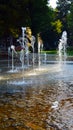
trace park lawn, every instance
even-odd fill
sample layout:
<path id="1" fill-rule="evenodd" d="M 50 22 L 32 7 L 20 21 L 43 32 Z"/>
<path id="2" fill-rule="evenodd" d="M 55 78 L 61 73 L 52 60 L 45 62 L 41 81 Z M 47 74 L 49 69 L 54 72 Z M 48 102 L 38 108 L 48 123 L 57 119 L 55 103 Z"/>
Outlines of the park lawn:
<path id="1" fill-rule="evenodd" d="M 58 54 L 58 50 L 51 50 L 47 51 L 43 51 L 40 53 L 45 54 L 45 53 L 48 54 Z M 73 56 L 73 50 L 67 50 L 67 55 L 69 56 Z"/>
<path id="2" fill-rule="evenodd" d="M 40 53 L 45 54 L 45 53 L 48 54 L 57 54 L 57 50 L 51 50 L 47 51 L 43 51 Z"/>

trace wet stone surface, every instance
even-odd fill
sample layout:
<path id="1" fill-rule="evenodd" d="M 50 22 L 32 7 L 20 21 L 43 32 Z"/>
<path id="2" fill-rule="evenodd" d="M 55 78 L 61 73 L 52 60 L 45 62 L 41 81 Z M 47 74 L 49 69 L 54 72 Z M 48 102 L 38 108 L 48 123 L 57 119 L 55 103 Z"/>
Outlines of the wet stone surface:
<path id="1" fill-rule="evenodd" d="M 0 130 L 73 130 L 73 85 L 71 84 L 66 83 L 62 82 L 61 86 L 58 85 L 58 83 L 46 84 L 45 86 L 43 85 L 38 85 L 35 87 L 30 86 L 26 88 L 23 92 L 7 93 L 8 92 L 0 94 Z"/>

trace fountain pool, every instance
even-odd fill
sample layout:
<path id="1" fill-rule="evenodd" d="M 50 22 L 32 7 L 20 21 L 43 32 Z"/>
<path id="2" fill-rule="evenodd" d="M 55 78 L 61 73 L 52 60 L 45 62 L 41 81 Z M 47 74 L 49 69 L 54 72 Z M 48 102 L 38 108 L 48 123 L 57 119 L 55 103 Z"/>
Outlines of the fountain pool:
<path id="1" fill-rule="evenodd" d="M 72 57 L 68 57 L 66 62 L 61 64 L 60 65 L 58 61 L 56 61 L 56 56 L 46 55 L 46 63 L 45 65 L 43 61 L 40 66 L 34 66 L 34 68 L 30 67 L 25 69 L 23 74 L 23 68 L 21 71 L 21 68 L 14 72 L 9 72 L 9 68 L 6 67 L 8 61 L 1 62 L 0 65 L 2 65 L 0 69 L 0 129 L 6 130 L 10 129 L 11 130 L 19 129 L 20 130 L 46 130 L 73 130 L 73 62 L 69 59 L 72 59 Z"/>

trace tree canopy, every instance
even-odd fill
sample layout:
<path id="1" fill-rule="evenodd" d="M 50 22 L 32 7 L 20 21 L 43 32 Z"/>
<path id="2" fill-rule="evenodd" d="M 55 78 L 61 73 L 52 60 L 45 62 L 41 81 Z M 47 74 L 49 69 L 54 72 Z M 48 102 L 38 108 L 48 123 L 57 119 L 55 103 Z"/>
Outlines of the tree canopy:
<path id="1" fill-rule="evenodd" d="M 0 16 L 0 31 L 1 29 L 0 33 L 2 33 L 2 35 L 5 31 L 8 32 L 8 31 L 12 33 L 15 32 L 17 33 L 17 29 L 23 26 L 27 26 L 31 27 L 35 34 L 36 33 L 40 32 L 40 30 L 43 30 L 45 28 L 50 26 L 50 22 L 52 18 L 51 18 L 49 14 L 50 12 L 50 10 L 48 6 L 47 7 L 48 1 L 46 0 L 20 0 L 3 0 L 1 1 L 0 2 L 0 13 L 1 11 Z"/>
<path id="2" fill-rule="evenodd" d="M 57 5 L 56 9 L 53 9 L 53 8 L 49 6 L 49 0 L 15 0 L 0 0 L 0 37 L 4 36 L 11 35 L 16 38 L 18 37 L 18 36 L 21 32 L 21 27 L 30 27 L 32 31 L 35 36 L 39 33 L 40 33 L 43 40 L 44 40 L 46 47 L 48 42 L 48 47 L 51 46 L 53 47 L 55 42 L 56 41 L 58 40 L 60 35 L 63 30 L 67 30 L 71 37 L 69 37 L 69 38 L 73 39 L 73 21 L 73 4 L 72 0 L 57 0 Z"/>

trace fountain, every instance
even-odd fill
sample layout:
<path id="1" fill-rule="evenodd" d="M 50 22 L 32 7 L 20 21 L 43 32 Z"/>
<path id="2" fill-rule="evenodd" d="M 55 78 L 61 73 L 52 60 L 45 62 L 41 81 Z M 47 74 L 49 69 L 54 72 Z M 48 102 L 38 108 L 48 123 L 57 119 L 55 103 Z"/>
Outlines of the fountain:
<path id="1" fill-rule="evenodd" d="M 26 53 L 28 52 L 28 48 L 27 47 L 25 47 L 26 45 L 25 45 L 25 31 L 26 31 L 26 27 L 22 27 L 21 29 L 22 29 L 22 37 L 20 37 L 17 41 L 19 41 L 20 44 L 21 44 L 21 47 L 22 47 L 21 51 L 20 51 L 20 60 L 22 64 L 22 69 L 24 69 L 24 48 L 26 50 Z M 20 42 L 21 41 L 21 42 Z"/>
<path id="2" fill-rule="evenodd" d="M 18 85 L 25 84 L 26 84 L 26 80 L 25 82 L 24 77 L 25 69 L 29 69 L 30 68 L 29 63 L 30 58 L 29 60 L 29 54 L 30 52 L 29 53 L 29 49 L 30 45 L 33 49 L 33 54 L 32 55 L 30 54 L 31 55 L 32 57 L 32 61 L 33 67 L 34 69 L 34 49 L 35 37 L 31 35 L 31 31 L 30 28 L 23 27 L 21 28 L 22 30 L 22 37 L 18 37 L 20 38 L 16 40 L 20 43 L 21 47 L 21 49 L 19 53 L 19 56 L 15 49 L 15 46 L 13 45 L 11 45 L 12 53 L 12 70 L 8 71 L 9 72 L 17 72 L 13 69 L 16 68 L 14 66 L 14 62 L 17 58 L 17 56 L 20 60 L 22 64 L 20 69 L 20 67 L 18 67 L 17 71 L 18 69 L 18 74 L 21 69 L 22 71 L 21 75 L 22 73 L 22 80 L 16 81 L 17 80 L 11 81 L 7 81 L 7 84 L 13 84 L 17 85 L 20 84 Z M 25 58 L 26 56 L 26 60 L 27 64 L 25 65 L 24 61 L 25 63 Z M 10 48 L 7 50 L 9 50 L 8 53 L 10 52 Z M 29 40 L 31 40 L 31 43 L 29 43 Z M 9 57 L 8 59 L 8 64 L 9 62 Z M 16 56 L 13 55 L 16 54 Z M 19 57 L 20 54 L 20 59 Z"/>
<path id="3" fill-rule="evenodd" d="M 58 49 L 59 57 L 60 62 L 64 61 L 62 60 L 66 61 L 67 57 L 66 49 L 67 47 L 67 32 L 65 31 L 63 31 L 61 39 L 60 38 L 58 47 L 59 51 Z"/>
<path id="4" fill-rule="evenodd" d="M 15 49 L 15 46 L 13 45 L 10 46 L 12 47 L 8 47 L 8 68 L 10 68 L 10 60 L 9 55 L 11 51 L 12 61 L 11 59 L 12 65 L 11 66 L 11 70 L 8 70 L 9 73 L 13 73 L 17 72 L 17 68 L 15 68 L 14 61 L 14 55 L 17 55 L 17 53 Z"/>
<path id="5" fill-rule="evenodd" d="M 43 42 L 40 36 L 40 34 L 38 34 L 38 64 L 40 68 L 41 62 L 41 52 L 43 49 Z"/>
<path id="6" fill-rule="evenodd" d="M 31 54 L 32 58 L 33 65 L 34 64 L 34 48 L 35 38 L 32 34 L 31 29 L 28 27 L 22 27 L 22 37 L 18 37 L 20 38 L 16 40 L 20 43 L 20 44 L 22 48 L 24 51 L 21 50 L 20 53 L 20 61 L 23 62 L 24 61 L 22 60 L 26 60 L 21 58 L 23 57 L 26 56 L 27 66 L 29 66 L 29 62 L 30 58 L 29 60 L 30 56 L 29 57 L 30 52 L 33 54 L 33 57 Z M 22 67 L 23 65 L 23 63 L 22 63 Z M 33 51 L 31 52 L 32 49 Z M 31 47 L 31 50 L 30 49 Z M 22 55 L 23 53 L 23 56 Z"/>
<path id="7" fill-rule="evenodd" d="M 73 128 L 73 64 L 72 60 L 69 64 L 59 64 L 66 59 L 67 61 L 69 57 L 67 56 L 67 60 L 66 58 L 67 35 L 68 34 L 64 31 L 59 44 L 59 59 L 61 62 L 51 62 L 50 63 L 50 59 L 53 60 L 53 56 L 56 61 L 55 55 L 46 55 L 45 57 L 46 61 L 49 59 L 49 62 L 45 62 L 47 63 L 45 64 L 44 65 L 42 61 L 40 65 L 40 70 L 38 69 L 36 71 L 35 67 L 28 67 L 31 69 L 24 69 L 24 64 L 23 62 L 22 68 L 18 72 L 12 73 L 8 73 L 6 68 L 6 64 L 3 64 L 3 61 L 0 61 L 1 68 L 0 77 L 0 128 L 3 129 L 30 129 L 47 130 L 56 129 L 61 130 L 59 129 L 66 130 L 72 130 Z M 13 60 L 13 64 L 12 68 L 14 69 L 14 57 Z M 15 51 L 14 47 L 12 46 L 13 51 Z M 34 68 L 36 73 L 34 76 Z M 38 64 L 37 66 L 36 64 L 36 68 L 38 68 Z M 40 56 L 41 58 L 41 53 Z M 43 56 L 44 58 L 44 53 Z"/>

